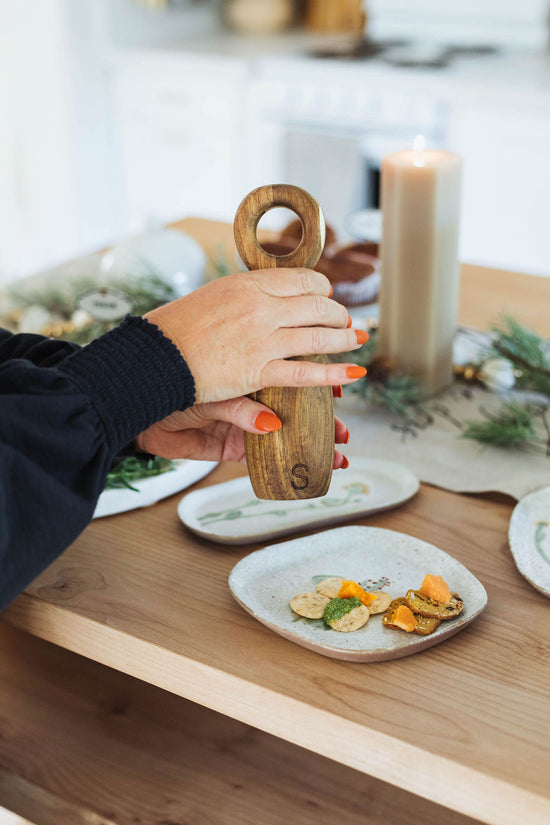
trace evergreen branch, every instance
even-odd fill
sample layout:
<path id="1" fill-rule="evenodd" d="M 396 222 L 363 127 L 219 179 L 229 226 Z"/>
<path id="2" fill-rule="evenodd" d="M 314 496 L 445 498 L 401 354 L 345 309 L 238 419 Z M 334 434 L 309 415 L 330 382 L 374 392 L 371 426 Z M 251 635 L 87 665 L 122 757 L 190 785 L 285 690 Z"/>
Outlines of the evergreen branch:
<path id="1" fill-rule="evenodd" d="M 63 322 L 70 322 L 73 312 L 77 309 L 78 299 L 83 295 L 99 288 L 97 280 L 88 276 L 71 280 L 60 286 L 47 286 L 41 290 L 25 292 L 13 288 L 9 294 L 12 301 L 22 309 L 35 305 L 41 306 Z M 146 262 L 142 262 L 140 275 L 125 279 L 119 276 L 109 278 L 108 284 L 126 295 L 132 304 L 132 312 L 136 315 L 142 315 L 149 311 L 173 300 L 177 297 L 173 286 L 160 277 Z M 120 321 L 105 324 L 92 320 L 87 324 L 72 330 L 63 329 L 62 338 L 80 344 L 85 344 L 104 333 L 106 329 L 116 326 Z"/>
<path id="2" fill-rule="evenodd" d="M 346 354 L 347 358 L 361 366 L 367 367 L 367 375 L 345 389 L 364 398 L 369 402 L 377 406 L 383 407 L 391 413 L 403 417 L 409 417 L 412 407 L 416 408 L 420 401 L 426 397 L 421 382 L 405 374 L 385 372 L 383 364 L 379 366 L 376 362 L 376 352 L 377 346 L 376 331 L 371 331 L 369 339 L 360 349 Z"/>
<path id="3" fill-rule="evenodd" d="M 117 489 L 126 488 L 139 493 L 139 490 L 131 484 L 141 479 L 156 476 L 175 469 L 173 461 L 156 456 L 150 459 L 143 460 L 131 455 L 120 462 L 108 473 L 105 486 L 105 489 Z"/>
<path id="4" fill-rule="evenodd" d="M 547 414 L 548 408 L 546 407 L 541 407 L 540 412 L 541 419 L 546 433 L 546 455 L 550 457 L 550 423 L 548 420 Z"/>
<path id="5" fill-rule="evenodd" d="M 502 405 L 498 412 L 494 414 L 489 413 L 483 409 L 479 410 L 485 417 L 486 421 L 466 421 L 461 437 L 474 440 L 487 445 L 506 447 L 518 447 L 523 445 L 528 441 L 537 439 L 534 424 L 537 408 L 531 404 L 522 404 L 515 401 L 511 401 Z"/>
<path id="6" fill-rule="evenodd" d="M 531 373 L 533 373 L 544 378 L 544 386 L 550 385 L 550 369 L 545 367 L 533 364 L 526 358 L 507 348 L 498 342 L 494 343 L 494 349 L 501 355 L 511 361 L 515 366 Z"/>
<path id="7" fill-rule="evenodd" d="M 370 333 L 369 340 L 357 350 L 346 353 L 346 358 L 352 362 L 364 367 L 368 368 L 374 356 L 375 356 L 377 343 L 375 334 Z M 364 384 L 365 379 L 362 379 L 351 386 L 356 390 Z M 341 356 L 339 355 L 334 358 L 335 362 Z"/>
<path id="8" fill-rule="evenodd" d="M 550 360 L 545 350 L 544 340 L 534 332 L 528 329 L 509 316 L 504 316 L 500 324 L 492 327 L 497 337 L 493 344 L 493 348 L 497 354 L 509 360 L 522 373 L 518 380 L 518 386 L 531 389 L 550 396 Z"/>
<path id="9" fill-rule="evenodd" d="M 363 395 L 370 402 L 385 409 L 392 414 L 404 417 L 410 416 L 411 408 L 416 408 L 424 396 L 420 383 L 409 376 L 396 374 L 391 376 L 383 383 L 365 381 Z"/>

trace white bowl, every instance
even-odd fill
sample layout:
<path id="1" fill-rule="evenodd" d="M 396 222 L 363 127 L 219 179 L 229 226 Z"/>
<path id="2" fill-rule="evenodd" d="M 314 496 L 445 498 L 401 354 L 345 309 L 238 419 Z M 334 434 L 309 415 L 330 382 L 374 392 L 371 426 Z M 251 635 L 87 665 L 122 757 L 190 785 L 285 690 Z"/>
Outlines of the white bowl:
<path id="1" fill-rule="evenodd" d="M 186 295 L 202 285 L 205 279 L 206 255 L 198 243 L 191 237 L 177 230 L 169 229 L 161 229 L 145 233 L 120 243 L 102 257 L 101 270 L 105 275 L 120 278 L 156 274 L 173 287 L 178 297 Z"/>

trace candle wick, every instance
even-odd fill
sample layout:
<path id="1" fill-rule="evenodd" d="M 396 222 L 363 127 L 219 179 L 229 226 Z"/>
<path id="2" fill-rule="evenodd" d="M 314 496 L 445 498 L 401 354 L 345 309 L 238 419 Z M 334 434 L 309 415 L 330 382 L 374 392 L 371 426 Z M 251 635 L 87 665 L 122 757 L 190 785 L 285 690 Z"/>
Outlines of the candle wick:
<path id="1" fill-rule="evenodd" d="M 414 156 L 413 162 L 414 166 L 419 167 L 424 167 L 424 159 L 423 152 L 426 146 L 426 141 L 424 135 L 418 134 L 413 142 L 413 146 Z"/>

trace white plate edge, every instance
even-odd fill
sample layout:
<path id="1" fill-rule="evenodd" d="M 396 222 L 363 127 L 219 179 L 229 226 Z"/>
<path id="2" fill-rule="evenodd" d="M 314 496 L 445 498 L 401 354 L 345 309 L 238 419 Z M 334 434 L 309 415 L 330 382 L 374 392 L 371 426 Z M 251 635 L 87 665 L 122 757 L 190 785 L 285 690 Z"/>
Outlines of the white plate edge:
<path id="1" fill-rule="evenodd" d="M 524 512 L 531 504 L 531 500 L 542 494 L 546 494 L 550 496 L 550 486 L 546 486 L 527 494 L 515 505 L 511 515 L 508 530 L 508 539 L 509 547 L 512 557 L 517 568 L 520 573 L 529 583 L 535 589 L 546 597 L 550 597 L 550 571 L 549 574 L 549 585 L 545 587 L 532 578 L 533 570 L 527 559 L 527 565 L 525 558 L 519 558 L 514 549 L 513 545 L 520 542 L 512 534 L 519 529 L 518 523 L 520 518 L 524 516 Z"/>
<path id="2" fill-rule="evenodd" d="M 339 527 L 335 527 L 330 530 L 315 533 L 307 538 L 311 540 L 322 533 L 360 531 L 367 531 L 371 533 L 380 532 L 406 537 L 423 545 L 427 545 L 432 550 L 436 550 L 438 554 L 442 554 L 465 573 L 469 579 L 473 580 L 480 589 L 480 594 L 484 599 L 484 608 L 488 602 L 487 591 L 482 583 L 464 564 L 441 548 L 431 542 L 419 538 L 410 534 L 385 528 L 360 525 L 346 525 Z M 230 571 L 228 578 L 228 583 L 233 593 L 231 582 L 232 578 L 239 567 L 245 567 L 253 561 L 257 556 L 265 551 L 275 549 L 280 550 L 280 548 L 293 542 L 303 542 L 305 537 L 299 537 L 288 541 L 267 545 L 249 553 L 237 562 Z M 282 567 L 288 567 L 287 563 L 283 563 Z"/>
<path id="3" fill-rule="evenodd" d="M 139 489 L 136 493 L 122 488 L 114 490 L 103 490 L 98 499 L 92 519 L 111 516 L 153 505 L 163 499 L 180 492 L 205 477 L 219 464 L 215 461 L 197 461 L 182 459 L 180 466 L 176 468 L 174 474 L 165 473 L 140 480 L 147 485 L 145 490 L 141 489 L 139 479 L 134 485 Z M 109 494 L 114 492 L 119 493 L 127 493 L 140 498 L 136 499 L 132 506 L 117 507 L 106 512 L 97 513 L 101 504 L 108 500 Z M 165 492 L 160 491 L 159 496 L 155 492 L 155 482 L 163 488 L 168 474 L 175 481 L 179 478 L 178 484 L 168 485 L 169 489 Z M 163 484 L 158 484 L 161 478 Z"/>
<path id="4" fill-rule="evenodd" d="M 354 518 L 359 518 L 396 508 L 409 502 L 418 492 L 420 488 L 420 480 L 409 468 L 399 462 L 383 459 L 358 458 L 359 461 L 385 466 L 396 466 L 407 475 L 407 486 L 410 482 L 410 491 L 406 496 L 388 504 L 356 510 L 350 512 L 331 515 L 328 512 L 326 518 L 297 523 L 278 529 L 240 536 L 229 536 L 211 532 L 201 528 L 196 521 L 193 513 L 184 512 L 192 507 L 194 499 L 198 497 L 204 498 L 211 494 L 211 487 L 195 491 L 183 497 L 177 507 L 178 516 L 184 525 L 191 531 L 200 536 L 216 543 L 231 546 L 253 544 L 265 538 L 280 538 L 297 532 L 302 529 L 306 530 L 339 523 Z M 249 480 L 247 476 L 211 486 L 225 486 L 243 484 Z"/>
<path id="5" fill-rule="evenodd" d="M 241 565 L 245 566 L 249 559 L 264 551 L 280 547 L 284 544 L 303 541 L 302 537 L 261 548 L 249 554 L 235 564 L 228 575 L 228 586 L 235 601 L 250 615 L 273 632 L 300 646 L 318 653 L 315 647 L 328 651 L 335 651 L 341 654 L 332 658 L 346 658 L 350 661 L 362 661 L 362 656 L 373 662 L 401 658 L 432 646 L 450 637 L 475 620 L 484 610 L 488 603 L 488 594 L 483 584 L 464 564 L 441 548 L 434 544 L 406 533 L 383 528 L 358 525 L 341 526 L 322 533 L 357 531 L 382 532 L 404 536 L 425 545 L 443 555 L 451 562 L 463 571 L 467 578 L 475 586 L 479 596 L 479 604 L 472 614 L 457 618 L 457 622 L 449 622 L 449 629 L 440 626 L 440 631 L 425 637 L 418 637 L 417 643 L 393 648 L 383 648 L 367 649 L 338 647 L 334 645 L 324 645 L 321 641 L 310 647 L 309 639 L 291 631 L 260 615 L 242 599 L 244 594 L 234 587 L 234 574 Z M 289 566 L 285 562 L 284 567 Z M 279 628 L 285 632 L 279 632 Z"/>

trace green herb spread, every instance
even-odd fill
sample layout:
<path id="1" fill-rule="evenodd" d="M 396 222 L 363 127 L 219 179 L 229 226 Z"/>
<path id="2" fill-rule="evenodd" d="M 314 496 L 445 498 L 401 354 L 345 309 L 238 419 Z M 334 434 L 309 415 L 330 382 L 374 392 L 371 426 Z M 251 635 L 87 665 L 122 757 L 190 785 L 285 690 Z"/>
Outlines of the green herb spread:
<path id="1" fill-rule="evenodd" d="M 355 608 L 361 605 L 361 601 L 356 596 L 349 598 L 334 598 L 325 606 L 323 617 L 324 621 L 329 625 L 341 618 Z"/>

